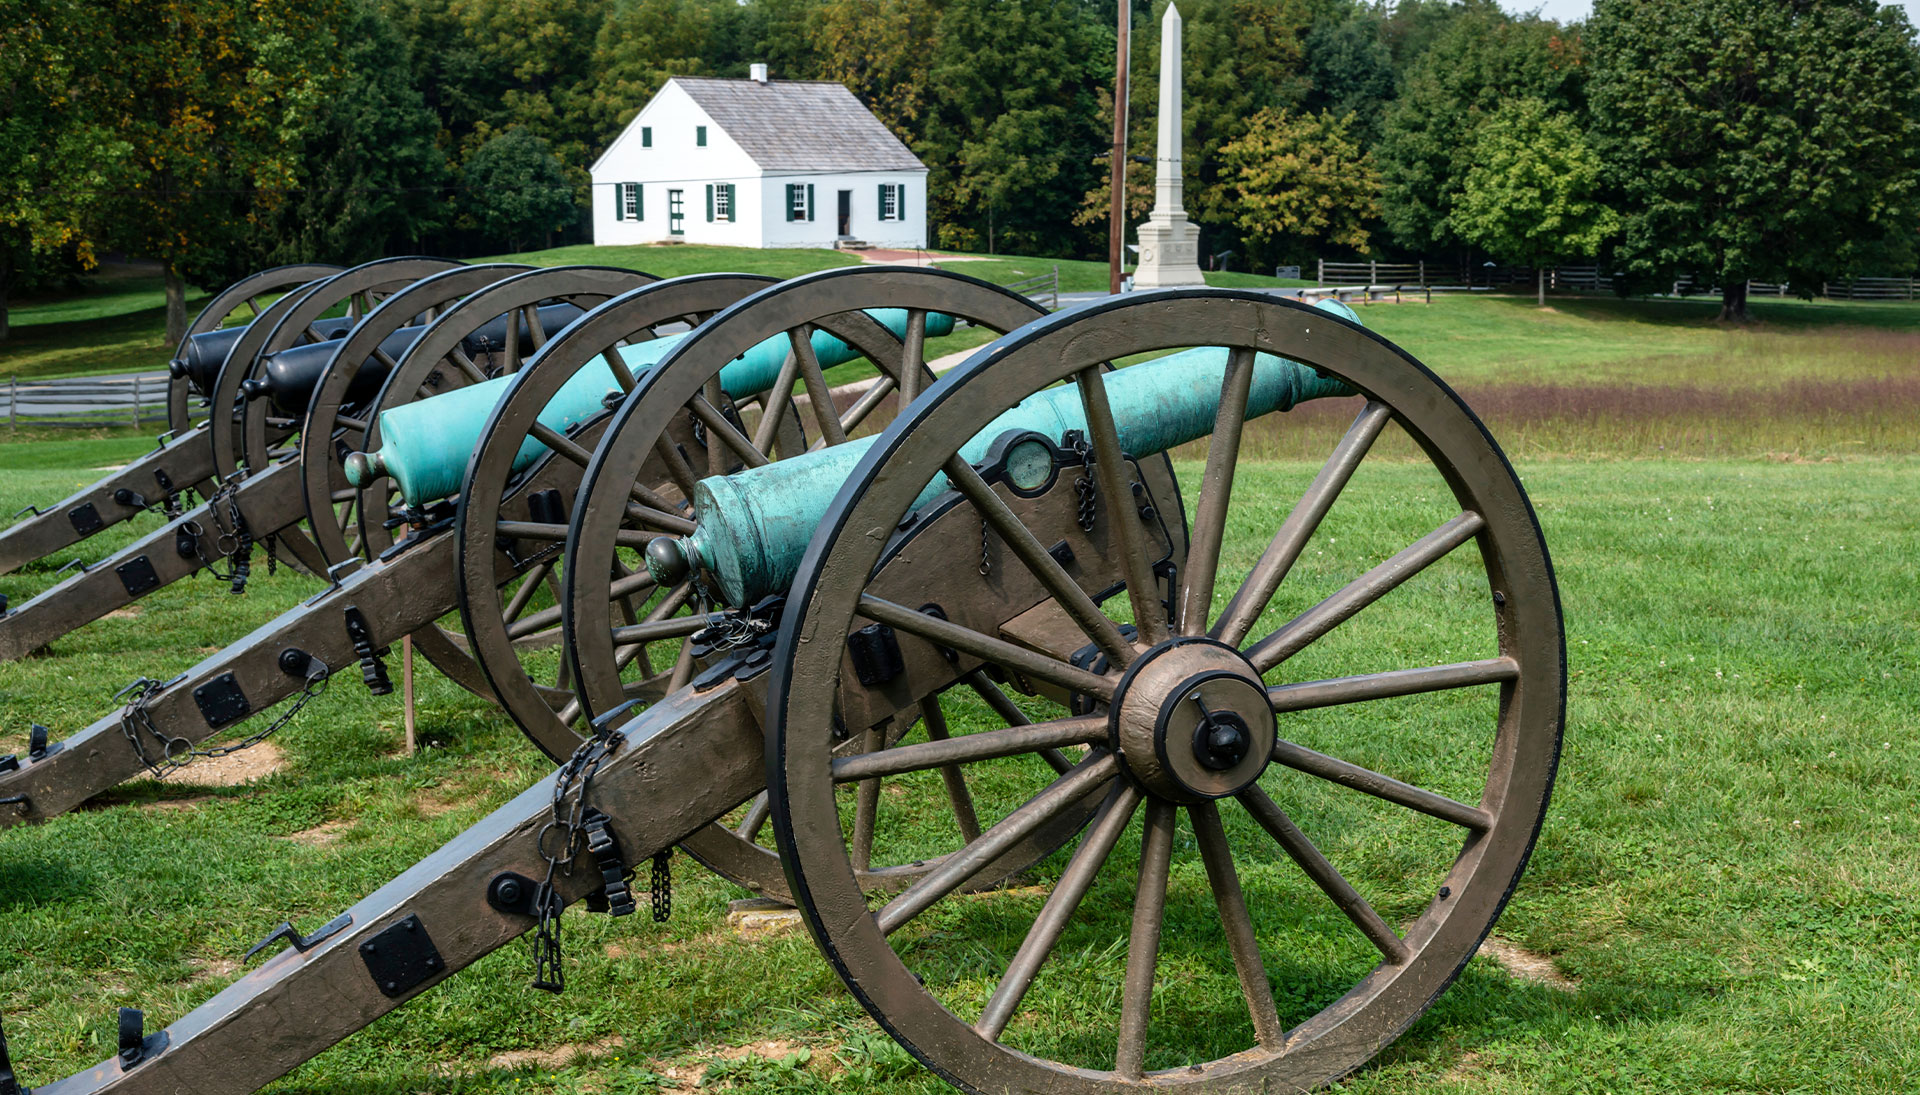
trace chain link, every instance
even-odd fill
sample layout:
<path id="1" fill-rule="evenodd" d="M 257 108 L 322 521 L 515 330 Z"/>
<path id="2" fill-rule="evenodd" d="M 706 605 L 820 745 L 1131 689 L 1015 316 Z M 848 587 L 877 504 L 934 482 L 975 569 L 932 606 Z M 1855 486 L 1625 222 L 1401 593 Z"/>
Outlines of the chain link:
<path id="1" fill-rule="evenodd" d="M 560 915 L 565 906 L 553 883 L 562 872 L 569 874 L 585 844 L 583 817 L 593 778 L 622 740 L 615 733 L 612 719 L 579 746 L 557 773 L 552 801 L 553 820 L 543 827 L 537 839 L 537 851 L 547 863 L 546 873 L 533 898 L 537 919 L 532 946 L 535 969 L 532 987 L 557 994 L 565 988 Z"/>
<path id="2" fill-rule="evenodd" d="M 219 534 L 213 544 L 221 559 L 233 564 L 225 571 L 206 553 L 205 546 L 208 536 L 203 526 L 196 520 L 185 521 L 181 526 L 202 566 L 218 580 L 231 582 L 231 593 L 242 593 L 249 578 L 253 538 L 237 503 L 238 479 L 229 479 L 208 499 L 206 505 Z M 275 572 L 273 549 L 275 536 L 267 537 L 269 574 Z M 225 502 L 226 520 L 222 520 L 222 502 Z"/>
<path id="3" fill-rule="evenodd" d="M 324 694 L 330 680 L 330 669 L 317 659 L 310 659 L 305 683 L 292 704 L 268 725 L 236 742 L 197 750 L 185 737 L 169 737 L 155 724 L 148 708 L 152 701 L 172 683 L 141 677 L 123 690 L 121 696 L 131 691 L 134 695 L 121 715 L 121 728 L 139 760 L 154 779 L 165 779 L 197 758 L 218 758 L 240 752 L 262 742 L 291 722 L 308 703 Z M 148 751 L 148 739 L 159 746 L 159 756 L 156 760 Z"/>
<path id="4" fill-rule="evenodd" d="M 1073 483 L 1077 498 L 1077 524 L 1082 531 L 1090 533 L 1094 529 L 1097 513 L 1097 487 L 1092 477 L 1093 461 L 1091 447 L 1084 437 L 1076 434 L 1072 439 L 1072 449 L 1081 460 L 1084 471 Z"/>

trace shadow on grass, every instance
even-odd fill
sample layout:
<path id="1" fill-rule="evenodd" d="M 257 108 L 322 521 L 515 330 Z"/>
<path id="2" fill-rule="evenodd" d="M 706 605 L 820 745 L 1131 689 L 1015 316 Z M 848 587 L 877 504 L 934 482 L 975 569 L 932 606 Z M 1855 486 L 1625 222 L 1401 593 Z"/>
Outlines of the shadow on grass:
<path id="1" fill-rule="evenodd" d="M 1721 322 L 1718 318 L 1720 306 L 1717 298 L 1658 299 L 1549 295 L 1547 307 L 1562 314 L 1597 322 L 1623 321 L 1673 327 L 1725 330 L 1798 330 L 1845 326 L 1868 327 L 1902 331 L 1920 330 L 1920 302 L 1882 302 L 1803 300 L 1796 298 L 1749 298 L 1749 308 L 1755 322 L 1745 325 Z M 1490 305 L 1537 315 L 1539 310 L 1534 296 L 1478 294 L 1472 299 Z"/>
<path id="2" fill-rule="evenodd" d="M 71 857 L 56 849 L 41 850 L 15 847 L 10 855 L 0 858 L 0 912 L 41 907 L 54 904 L 80 901 L 93 895 L 97 886 L 94 873 L 76 868 Z"/>

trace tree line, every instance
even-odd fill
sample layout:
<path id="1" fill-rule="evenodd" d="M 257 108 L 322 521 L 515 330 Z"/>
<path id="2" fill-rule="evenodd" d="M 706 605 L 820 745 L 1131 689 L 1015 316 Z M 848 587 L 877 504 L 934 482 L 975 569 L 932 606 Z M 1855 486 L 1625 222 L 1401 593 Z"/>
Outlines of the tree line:
<path id="1" fill-rule="evenodd" d="M 184 327 L 184 283 L 214 285 L 275 261 L 353 262 L 395 253 L 489 254 L 585 238 L 588 164 L 670 75 L 745 77 L 749 63 L 768 62 L 775 77 L 844 83 L 926 163 L 934 246 L 1090 259 L 1105 254 L 1117 0 L 278 0 L 0 0 L 0 338 L 6 293 L 72 274 L 108 248 L 160 259 L 167 272 L 170 332 Z M 1540 263 L 1597 258 L 1638 288 L 1687 272 L 1726 287 L 1725 314 L 1743 317 L 1748 279 L 1810 285 L 1848 272 L 1912 270 L 1920 211 L 1920 53 L 1902 13 L 1867 0 L 1601 0 L 1584 25 L 1503 13 L 1493 0 L 1183 0 L 1187 206 L 1212 261 L 1243 269 L 1348 254 Z M 1159 18 L 1168 0 L 1132 2 L 1131 155 L 1153 157 Z M 1151 207 L 1152 167 L 1130 169 L 1125 205 L 1136 223 Z"/>

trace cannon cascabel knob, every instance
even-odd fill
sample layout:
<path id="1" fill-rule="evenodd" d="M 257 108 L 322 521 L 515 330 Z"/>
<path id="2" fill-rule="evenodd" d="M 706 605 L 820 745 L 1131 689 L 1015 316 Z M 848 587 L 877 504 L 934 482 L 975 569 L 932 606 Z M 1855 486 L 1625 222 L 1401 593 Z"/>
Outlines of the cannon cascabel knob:
<path id="1" fill-rule="evenodd" d="M 693 569 L 688 547 L 680 537 L 660 536 L 651 540 L 645 549 L 645 558 L 647 569 L 656 582 L 664 587 L 677 585 L 691 576 Z"/>
<path id="2" fill-rule="evenodd" d="M 380 452 L 352 452 L 344 459 L 344 469 L 346 477 L 350 484 L 357 488 L 363 488 L 386 473 L 385 461 Z"/>

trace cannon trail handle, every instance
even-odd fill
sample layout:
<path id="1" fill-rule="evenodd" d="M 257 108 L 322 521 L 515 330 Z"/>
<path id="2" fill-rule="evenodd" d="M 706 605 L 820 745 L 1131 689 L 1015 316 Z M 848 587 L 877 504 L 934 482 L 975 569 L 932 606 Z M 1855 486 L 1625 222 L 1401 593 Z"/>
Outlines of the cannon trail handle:
<path id="1" fill-rule="evenodd" d="M 36 1090 L 37 1095 L 92 1095 L 106 1092 L 229 1095 L 255 1091 L 535 926 L 535 916 L 498 896 L 494 883 L 503 876 L 544 877 L 539 837 L 551 819 L 556 776 L 549 776 L 349 910 L 349 925 L 304 950 L 290 946 L 167 1028 L 165 1045 L 129 1069 L 116 1058 Z M 728 681 L 705 693 L 682 693 L 655 706 L 626 729 L 622 741 L 592 781 L 592 805 L 607 815 L 624 854 L 635 864 L 669 847 L 755 793 L 764 781 L 763 739 L 740 684 Z M 569 904 L 600 888 L 603 878 L 584 857 L 575 871 L 556 875 L 557 896 Z"/>
<path id="2" fill-rule="evenodd" d="M 383 647 L 457 608 L 452 537 L 442 533 L 360 568 L 335 586 L 276 618 L 159 689 L 140 705 L 146 722 L 129 726 L 126 710 L 105 717 L 61 744 L 50 747 L 43 758 L 16 758 L 17 768 L 0 771 L 0 800 L 25 794 L 26 802 L 0 806 L 0 828 L 54 817 L 165 759 L 166 749 L 184 750 L 244 720 L 262 718 L 269 708 L 309 687 L 315 661 L 335 674 L 359 663 L 361 642 Z"/>
<path id="3" fill-rule="evenodd" d="M 141 513 L 143 509 L 187 488 L 203 486 L 215 469 L 209 433 L 198 429 L 183 437 L 176 438 L 32 517 L 0 531 L 0 576 L 71 546 Z"/>

